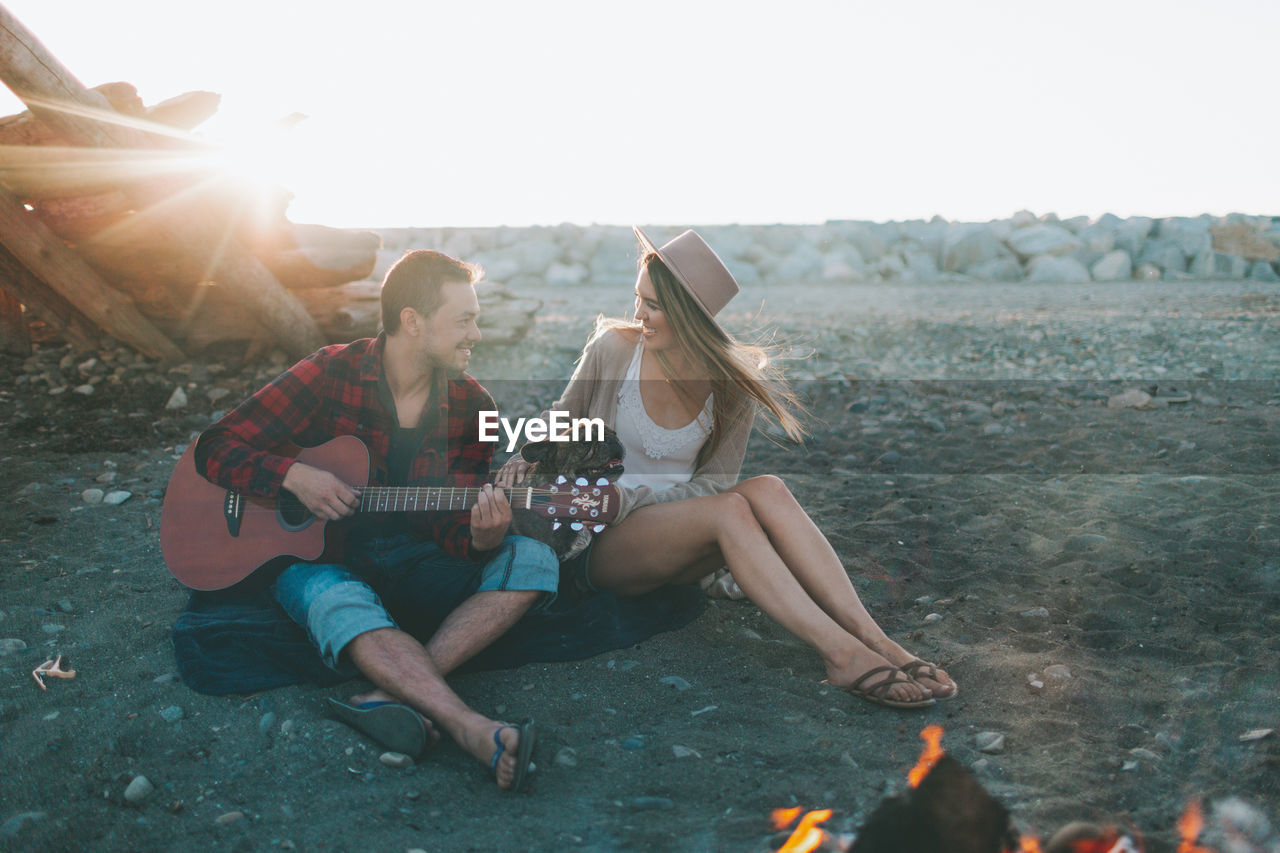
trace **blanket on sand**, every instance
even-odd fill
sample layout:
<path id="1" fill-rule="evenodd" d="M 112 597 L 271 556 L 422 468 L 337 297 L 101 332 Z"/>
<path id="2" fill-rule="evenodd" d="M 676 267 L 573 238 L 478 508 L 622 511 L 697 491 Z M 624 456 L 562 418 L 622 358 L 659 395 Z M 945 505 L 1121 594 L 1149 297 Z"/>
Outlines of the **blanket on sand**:
<path id="1" fill-rule="evenodd" d="M 210 694 L 249 693 L 299 682 L 331 687 L 352 677 L 328 667 L 302 627 L 293 621 L 272 597 L 269 581 L 253 577 L 232 588 L 214 592 L 194 592 L 173 626 L 171 634 L 179 675 L 191 689 Z M 464 666 L 463 671 L 507 669 L 535 662 L 552 662 L 583 659 L 637 643 L 653 635 L 682 627 L 698 616 L 706 605 L 702 590 L 696 585 L 667 586 L 638 597 L 620 597 L 608 592 L 588 592 L 572 583 L 562 583 L 560 592 L 550 606 L 527 613 L 513 628 Z M 376 589 L 397 624 L 422 641 L 428 639 L 440 622 L 419 617 L 432 606 L 409 589 Z"/>

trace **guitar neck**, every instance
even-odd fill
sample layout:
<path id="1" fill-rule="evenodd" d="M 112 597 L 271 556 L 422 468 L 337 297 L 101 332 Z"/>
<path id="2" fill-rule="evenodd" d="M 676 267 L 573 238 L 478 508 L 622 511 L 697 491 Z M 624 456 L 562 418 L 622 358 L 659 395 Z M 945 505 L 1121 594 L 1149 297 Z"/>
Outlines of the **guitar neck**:
<path id="1" fill-rule="evenodd" d="M 366 487 L 361 492 L 361 503 L 358 511 L 369 512 L 461 511 L 468 510 L 477 503 L 482 489 L 478 488 L 444 487 Z M 531 505 L 534 489 L 530 487 L 514 487 L 506 490 L 507 499 L 514 508 L 527 508 Z"/>

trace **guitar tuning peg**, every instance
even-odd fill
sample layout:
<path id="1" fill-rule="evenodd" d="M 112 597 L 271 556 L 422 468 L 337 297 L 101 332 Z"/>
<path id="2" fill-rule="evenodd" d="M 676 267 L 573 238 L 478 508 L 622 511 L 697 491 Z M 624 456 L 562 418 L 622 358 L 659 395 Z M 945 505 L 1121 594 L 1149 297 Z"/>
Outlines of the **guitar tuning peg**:
<path id="1" fill-rule="evenodd" d="M 602 477 L 596 481 L 595 485 L 600 486 L 605 486 L 609 485 L 609 479 Z"/>
<path id="2" fill-rule="evenodd" d="M 592 532 L 597 534 L 603 532 L 606 526 L 605 524 L 597 524 L 592 527 Z"/>
<path id="3" fill-rule="evenodd" d="M 570 525 L 571 529 L 575 531 L 579 531 L 583 529 L 583 524 L 580 522 L 572 522 Z"/>
<path id="4" fill-rule="evenodd" d="M 554 521 L 552 525 L 552 530 L 559 530 L 562 526 L 562 522 L 558 521 Z"/>
<path id="5" fill-rule="evenodd" d="M 584 477 L 580 477 L 575 480 L 575 485 L 580 486 L 585 486 L 589 485 L 588 480 Z"/>
<path id="6" fill-rule="evenodd" d="M 568 482 L 567 478 L 563 475 L 561 475 L 556 478 L 555 483 L 558 484 L 564 484 Z"/>

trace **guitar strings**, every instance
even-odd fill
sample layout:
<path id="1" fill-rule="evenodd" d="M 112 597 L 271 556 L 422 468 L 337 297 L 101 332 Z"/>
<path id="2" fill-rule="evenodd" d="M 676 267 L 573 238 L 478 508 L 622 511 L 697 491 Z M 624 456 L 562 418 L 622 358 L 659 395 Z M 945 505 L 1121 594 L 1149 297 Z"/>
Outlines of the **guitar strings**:
<path id="1" fill-rule="evenodd" d="M 301 501 L 291 494 L 283 493 L 276 499 L 239 495 L 243 505 L 242 513 L 259 512 L 275 513 L 284 510 L 304 510 L 310 512 Z M 385 511 L 389 512 L 414 510 L 387 509 L 381 510 L 366 508 L 366 498 L 370 495 L 379 502 L 386 500 L 393 502 L 404 501 L 412 493 L 423 491 L 448 489 L 452 487 L 368 487 L 362 491 L 360 507 L 356 511 L 374 512 Z M 473 487 L 460 488 L 451 494 L 448 507 L 438 506 L 416 511 L 466 511 L 476 502 L 471 498 L 478 497 L 481 490 Z M 562 496 L 572 494 L 565 491 L 554 491 L 540 487 L 520 487 L 507 492 L 509 500 L 512 495 L 519 495 L 519 500 L 523 502 L 527 491 L 529 497 Z M 454 499 L 469 503 L 460 507 L 452 507 Z M 262 506 L 261 501 L 270 501 L 272 506 Z M 524 509 L 525 507 L 513 504 L 512 509 Z M 422 496 L 414 494 L 414 500 L 422 500 Z M 425 502 L 432 502 L 429 496 Z"/>

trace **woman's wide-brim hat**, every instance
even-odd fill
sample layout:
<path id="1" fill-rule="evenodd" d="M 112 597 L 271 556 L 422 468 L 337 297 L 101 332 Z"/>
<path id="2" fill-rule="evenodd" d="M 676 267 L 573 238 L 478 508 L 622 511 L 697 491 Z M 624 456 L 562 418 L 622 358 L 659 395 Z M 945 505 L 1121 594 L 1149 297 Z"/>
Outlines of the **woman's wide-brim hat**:
<path id="1" fill-rule="evenodd" d="M 646 253 L 655 254 L 691 296 L 712 322 L 718 327 L 715 317 L 733 298 L 739 291 L 738 285 L 726 266 L 706 242 L 694 230 L 687 230 L 660 247 L 656 246 L 640 228 L 632 226 Z"/>

